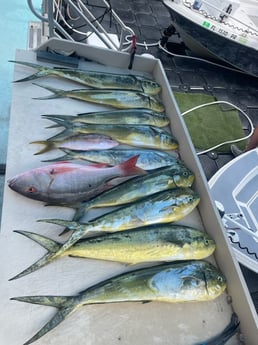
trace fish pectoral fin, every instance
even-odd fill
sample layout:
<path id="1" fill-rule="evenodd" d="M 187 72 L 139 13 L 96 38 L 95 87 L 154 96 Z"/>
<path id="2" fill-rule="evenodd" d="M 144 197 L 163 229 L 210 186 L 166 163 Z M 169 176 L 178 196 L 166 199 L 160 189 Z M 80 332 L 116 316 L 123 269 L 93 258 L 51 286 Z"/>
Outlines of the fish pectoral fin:
<path id="1" fill-rule="evenodd" d="M 141 301 L 142 304 L 145 304 L 153 302 L 150 300 L 145 300 L 147 301 Z"/>
<path id="2" fill-rule="evenodd" d="M 54 296 L 29 296 L 27 297 L 19 297 L 11 298 L 11 300 L 15 300 L 25 302 L 44 305 L 51 306 L 59 308 L 55 315 L 43 326 L 34 336 L 24 343 L 24 345 L 28 345 L 32 343 L 40 338 L 54 328 L 59 324 L 70 314 L 76 309 L 76 304 L 74 303 L 69 306 L 65 306 L 72 297 Z"/>

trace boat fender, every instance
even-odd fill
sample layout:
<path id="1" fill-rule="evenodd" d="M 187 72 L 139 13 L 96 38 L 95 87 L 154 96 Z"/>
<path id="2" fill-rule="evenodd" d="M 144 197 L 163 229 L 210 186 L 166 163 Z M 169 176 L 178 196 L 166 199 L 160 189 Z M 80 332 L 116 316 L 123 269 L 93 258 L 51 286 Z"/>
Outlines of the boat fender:
<path id="1" fill-rule="evenodd" d="M 199 10 L 201 8 L 202 4 L 202 0 L 195 0 L 192 7 L 194 8 L 192 9 Z"/>

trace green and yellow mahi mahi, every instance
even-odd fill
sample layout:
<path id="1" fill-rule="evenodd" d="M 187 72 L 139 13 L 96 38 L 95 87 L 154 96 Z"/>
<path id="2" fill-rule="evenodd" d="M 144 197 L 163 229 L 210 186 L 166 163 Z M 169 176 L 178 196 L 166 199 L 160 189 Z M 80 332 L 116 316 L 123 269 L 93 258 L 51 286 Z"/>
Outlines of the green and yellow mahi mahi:
<path id="1" fill-rule="evenodd" d="M 118 89 L 131 90 L 143 92 L 152 95 L 156 95 L 161 91 L 161 87 L 158 83 L 151 79 L 140 75 L 121 73 L 111 73 L 98 71 L 94 71 L 73 69 L 58 67 L 53 67 L 53 68 L 29 62 L 21 61 L 8 61 L 14 63 L 23 65 L 34 68 L 38 70 L 36 73 L 24 78 L 14 81 L 19 82 L 34 80 L 43 77 L 50 76 L 54 76 L 77 82 L 83 85 L 94 88 L 103 89 Z"/>
<path id="2" fill-rule="evenodd" d="M 117 141 L 121 144 L 124 144 L 144 148 L 164 150 L 174 150 L 178 148 L 178 141 L 167 131 L 161 128 L 155 126 L 141 125 L 118 125 L 94 124 L 82 125 L 78 126 L 67 123 L 62 122 L 62 125 L 66 127 L 65 130 L 55 135 L 48 139 L 48 141 L 55 140 L 59 140 L 64 139 L 72 135 L 93 134 L 100 134 L 108 136 Z"/>
<path id="3" fill-rule="evenodd" d="M 72 160 L 79 160 L 98 163 L 102 163 L 110 165 L 114 165 L 119 164 L 134 156 L 138 156 L 137 164 L 136 165 L 142 169 L 147 170 L 153 170 L 164 167 L 169 166 L 174 164 L 176 160 L 176 157 L 165 151 L 150 149 L 139 148 L 115 149 L 109 149 L 84 150 L 80 150 L 68 149 L 60 147 L 60 149 L 66 154 L 52 159 L 44 160 L 41 161 L 45 162 L 52 162 Z M 39 154 L 45 152 L 52 148 L 56 145 L 57 141 L 52 142 L 50 141 L 37 141 L 36 143 L 46 145 L 43 149 L 36 154 Z"/>
<path id="4" fill-rule="evenodd" d="M 51 320 L 44 325 L 33 337 L 26 341 L 24 345 L 28 345 L 35 341 L 60 324 L 67 316 L 81 307 L 92 304 L 126 302 L 139 302 L 154 301 L 169 302 L 173 303 L 178 302 L 203 302 L 213 300 L 222 294 L 226 287 L 226 280 L 222 273 L 210 263 L 200 260 L 177 263 L 162 264 L 153 267 L 143 268 L 115 276 L 88 288 L 73 296 L 24 296 L 11 298 L 12 300 L 48 306 L 56 307 L 58 310 Z"/>
<path id="5" fill-rule="evenodd" d="M 161 101 L 153 96 L 140 92 L 128 90 L 118 89 L 79 89 L 65 90 L 59 89 L 44 85 L 45 86 L 34 83 L 36 85 L 49 91 L 54 94 L 49 96 L 33 98 L 41 100 L 60 98 L 69 98 L 102 105 L 109 106 L 120 109 L 146 108 L 154 111 L 160 113 L 164 112 L 165 108 Z"/>
<path id="6" fill-rule="evenodd" d="M 170 121 L 167 116 L 163 113 L 155 113 L 154 111 L 147 109 L 121 109 L 119 110 L 105 111 L 93 112 L 77 114 L 77 116 L 66 115 L 50 114 L 42 115 L 43 117 L 53 121 L 57 120 L 57 125 L 50 126 L 49 128 L 60 126 L 68 122 L 72 124 L 122 124 L 126 125 L 130 124 L 139 125 L 151 125 L 159 127 L 163 127 L 168 125 Z"/>
<path id="7" fill-rule="evenodd" d="M 62 255 L 65 251 L 75 244 L 79 240 L 90 233 L 116 232 L 154 224 L 175 222 L 183 218 L 192 212 L 198 204 L 201 198 L 190 188 L 175 188 L 177 189 L 168 190 L 153 194 L 137 201 L 133 203 L 112 211 L 86 223 L 56 219 L 52 219 L 38 220 L 45 222 L 63 226 L 74 231 L 68 239 L 60 248 L 55 251 L 49 253 L 39 260 L 38 264 L 43 265 Z"/>
<path id="8" fill-rule="evenodd" d="M 92 237 L 80 240 L 64 252 L 61 256 L 69 256 L 94 259 L 113 261 L 130 264 L 136 264 L 146 262 L 175 261 L 178 260 L 202 259 L 211 255 L 215 249 L 215 242 L 204 232 L 187 226 L 168 224 L 160 224 L 149 226 Z M 25 236 L 35 241 L 45 248 L 50 252 L 55 252 L 63 245 L 46 237 L 37 234 L 25 231 L 20 231 L 16 230 L 16 232 Z M 43 264 L 35 263 L 11 279 L 17 279 L 33 272 L 44 266 L 49 262 Z"/>
<path id="9" fill-rule="evenodd" d="M 194 174 L 180 161 L 175 158 L 173 164 L 170 166 L 156 170 L 145 175 L 128 180 L 108 190 L 89 200 L 74 206 L 77 210 L 73 218 L 76 221 L 80 221 L 84 214 L 94 208 L 109 207 L 120 206 L 134 202 L 146 196 L 170 189 L 181 187 L 191 187 L 194 180 Z M 73 205 L 69 206 L 73 208 Z"/>

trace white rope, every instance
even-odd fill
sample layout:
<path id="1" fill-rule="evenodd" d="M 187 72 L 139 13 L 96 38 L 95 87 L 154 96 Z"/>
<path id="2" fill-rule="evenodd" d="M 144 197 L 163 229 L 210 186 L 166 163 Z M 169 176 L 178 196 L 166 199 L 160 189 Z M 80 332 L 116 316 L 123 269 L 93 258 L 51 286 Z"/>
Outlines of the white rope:
<path id="1" fill-rule="evenodd" d="M 246 136 L 242 137 L 238 139 L 227 141 L 224 142 L 216 145 L 203 151 L 199 152 L 197 152 L 197 155 L 201 155 L 206 153 L 226 144 L 229 144 L 238 142 L 248 138 L 251 137 L 254 131 L 254 127 L 252 122 L 249 116 L 241 109 L 235 105 L 229 102 L 225 101 L 213 101 L 215 102 L 211 102 L 199 105 L 192 108 L 180 114 L 183 116 L 184 116 L 195 110 L 197 110 L 203 107 L 212 105 L 217 104 L 226 104 L 236 109 L 244 115 L 248 121 L 250 125 L 250 133 Z"/>

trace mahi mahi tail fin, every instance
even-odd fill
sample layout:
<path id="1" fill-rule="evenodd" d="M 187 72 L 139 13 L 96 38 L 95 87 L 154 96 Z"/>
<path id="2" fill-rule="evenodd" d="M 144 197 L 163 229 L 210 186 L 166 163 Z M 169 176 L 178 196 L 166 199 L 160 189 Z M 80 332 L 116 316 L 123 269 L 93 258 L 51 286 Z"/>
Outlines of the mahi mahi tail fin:
<path id="1" fill-rule="evenodd" d="M 62 140 L 67 138 L 72 135 L 74 135 L 73 131 L 69 128 L 70 129 L 66 129 L 59 133 L 47 139 L 47 141 L 52 141 L 57 139 Z"/>
<path id="2" fill-rule="evenodd" d="M 21 79 L 13 81 L 16 83 L 17 82 L 21 82 L 33 80 L 43 77 L 47 76 L 47 75 L 51 74 L 51 69 L 49 68 L 48 67 L 33 63 L 30 62 L 20 61 L 9 60 L 9 62 L 15 63 L 18 64 L 23 65 L 34 68 L 38 70 L 36 73 Z"/>
<path id="3" fill-rule="evenodd" d="M 58 325 L 69 315 L 77 309 L 77 304 L 74 300 L 74 296 L 26 296 L 22 297 L 14 297 L 10 299 L 17 301 L 48 306 L 56 307 L 58 310 L 54 316 L 31 338 L 22 345 L 28 345 L 34 342 L 53 329 Z"/>
<path id="4" fill-rule="evenodd" d="M 56 118 L 53 117 L 49 117 L 49 115 L 43 115 L 41 116 L 45 118 L 46 119 L 48 119 L 55 123 L 55 124 L 45 127 L 48 128 L 56 128 L 60 127 L 71 128 L 72 126 L 72 122 L 68 120 L 63 120 Z"/>
<path id="5" fill-rule="evenodd" d="M 27 231 L 15 230 L 14 232 L 21 234 L 30 239 L 36 242 L 46 249 L 47 249 L 48 252 L 41 258 L 33 264 L 15 276 L 9 279 L 10 281 L 13 280 L 20 278 L 33 272 L 45 266 L 49 263 L 53 261 L 57 256 L 53 256 L 62 246 L 63 245 L 53 240 L 41 235 Z"/>
<path id="6" fill-rule="evenodd" d="M 66 97 L 67 92 L 65 90 L 53 88 L 53 87 L 48 86 L 35 83 L 32 84 L 35 85 L 45 89 L 53 93 L 53 94 L 49 96 L 40 97 L 32 98 L 38 100 L 53 99 L 58 98 L 62 98 Z"/>
<path id="7" fill-rule="evenodd" d="M 42 162 L 56 162 L 65 161 L 69 161 L 74 159 L 74 156 L 68 153 L 62 156 L 58 157 L 52 159 L 42 160 Z M 41 151 L 35 154 L 39 154 L 43 151 Z M 65 150 L 61 148 L 63 151 Z"/>
<path id="8" fill-rule="evenodd" d="M 74 207 L 76 210 L 74 215 L 72 219 L 73 222 L 80 222 L 80 221 L 83 217 L 88 209 L 90 209 L 90 201 L 88 202 L 81 203 L 81 205 L 77 207 L 76 206 Z M 71 230 L 69 227 L 67 227 L 58 235 L 61 236 L 65 234 Z"/>
<path id="9" fill-rule="evenodd" d="M 80 230 L 82 224 L 78 223 L 79 222 L 65 220 L 59 219 L 39 219 L 38 222 L 44 222 L 58 225 L 67 227 L 70 230 L 75 230 L 73 231 Z"/>
<path id="10" fill-rule="evenodd" d="M 56 124 L 46 127 L 47 128 L 54 128 L 59 127 L 72 128 L 73 124 L 72 120 L 74 117 L 75 116 L 55 115 L 51 115 L 45 114 L 41 116 L 44 118 L 50 120 Z"/>

